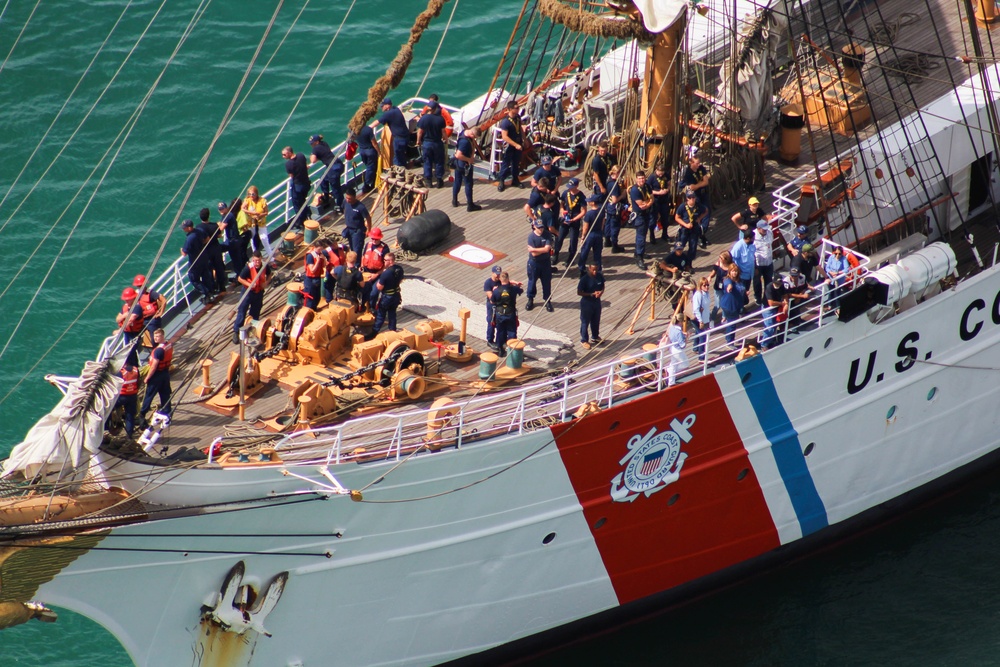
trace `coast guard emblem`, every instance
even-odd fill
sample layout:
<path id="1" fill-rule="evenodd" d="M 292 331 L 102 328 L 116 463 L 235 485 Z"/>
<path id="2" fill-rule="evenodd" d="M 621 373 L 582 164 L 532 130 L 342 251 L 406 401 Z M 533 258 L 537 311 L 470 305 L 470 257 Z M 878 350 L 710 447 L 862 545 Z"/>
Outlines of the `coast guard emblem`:
<path id="1" fill-rule="evenodd" d="M 681 451 L 681 444 L 690 442 L 692 436 L 689 430 L 696 420 L 695 414 L 690 414 L 681 421 L 672 419 L 669 430 L 658 433 L 655 427 L 644 435 L 636 434 L 628 442 L 628 453 L 620 460 L 620 464 L 625 466 L 624 471 L 618 473 L 611 482 L 611 498 L 617 502 L 633 502 L 639 495 L 644 494 L 648 497 L 678 480 L 687 454 Z"/>

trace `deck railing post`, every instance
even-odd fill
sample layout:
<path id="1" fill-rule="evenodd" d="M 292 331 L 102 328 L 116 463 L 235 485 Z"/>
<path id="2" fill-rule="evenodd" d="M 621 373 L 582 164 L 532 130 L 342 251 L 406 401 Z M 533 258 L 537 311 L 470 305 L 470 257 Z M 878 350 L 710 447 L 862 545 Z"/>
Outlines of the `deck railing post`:
<path id="1" fill-rule="evenodd" d="M 562 386 L 562 396 L 560 402 L 560 421 L 562 422 L 566 420 L 567 395 L 569 384 L 569 380 L 568 376 L 564 376 Z"/>

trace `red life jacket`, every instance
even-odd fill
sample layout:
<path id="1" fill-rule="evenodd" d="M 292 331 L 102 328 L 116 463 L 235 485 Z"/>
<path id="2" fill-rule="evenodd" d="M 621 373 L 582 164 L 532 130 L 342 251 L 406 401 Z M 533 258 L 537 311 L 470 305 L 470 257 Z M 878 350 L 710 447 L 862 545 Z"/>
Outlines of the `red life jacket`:
<path id="1" fill-rule="evenodd" d="M 266 273 L 266 266 L 262 265 L 261 270 L 257 269 L 252 262 L 248 265 L 250 276 L 250 284 L 253 286 L 249 289 L 253 292 L 258 293 L 263 292 L 265 279 L 257 280 L 258 273 Z"/>
<path id="2" fill-rule="evenodd" d="M 379 242 L 377 246 L 374 242 L 370 242 L 365 246 L 361 264 L 363 269 L 370 272 L 376 272 L 384 270 L 384 254 L 388 251 L 388 247 L 383 243 Z"/>
<path id="3" fill-rule="evenodd" d="M 141 296 L 139 300 L 139 304 L 142 309 L 144 318 L 148 319 L 153 317 L 157 314 L 159 306 L 156 300 L 150 300 L 150 292 L 146 291 Z"/>
<path id="4" fill-rule="evenodd" d="M 138 393 L 138 381 L 139 375 L 138 370 L 134 367 L 123 367 L 120 373 L 123 380 L 123 383 L 120 392 L 121 395 L 134 395 Z"/>
<path id="5" fill-rule="evenodd" d="M 158 361 L 156 372 L 165 371 L 169 372 L 173 353 L 172 344 L 168 342 L 164 342 L 153 349 L 163 349 L 163 359 Z"/>
<path id="6" fill-rule="evenodd" d="M 334 268 L 346 264 L 346 256 L 343 249 L 339 248 L 326 248 L 324 252 L 327 260 L 327 272 L 332 275 Z"/>
<path id="7" fill-rule="evenodd" d="M 326 266 L 326 260 L 322 253 L 313 252 L 309 252 L 304 260 L 304 267 L 306 276 L 312 278 L 319 278 L 324 275 Z M 309 256 L 313 258 L 312 264 L 308 260 Z"/>
<path id="8" fill-rule="evenodd" d="M 141 332 L 145 326 L 144 317 L 137 317 L 130 325 L 131 313 L 134 304 L 124 303 L 121 311 L 125 316 L 125 326 L 124 330 L 126 333 L 135 334 Z"/>

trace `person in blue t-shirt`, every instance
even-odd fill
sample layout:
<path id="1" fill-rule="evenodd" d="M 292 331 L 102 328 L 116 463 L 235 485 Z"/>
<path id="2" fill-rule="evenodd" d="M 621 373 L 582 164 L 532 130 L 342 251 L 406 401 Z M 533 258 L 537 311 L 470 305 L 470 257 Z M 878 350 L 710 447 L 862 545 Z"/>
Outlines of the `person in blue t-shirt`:
<path id="1" fill-rule="evenodd" d="M 324 198 L 324 205 L 328 205 L 331 199 L 336 209 L 341 209 L 343 204 L 342 181 L 345 170 L 343 159 L 335 155 L 328 143 L 324 141 L 322 135 L 314 134 L 309 138 L 309 142 L 312 147 L 312 152 L 310 156 L 310 164 L 321 162 L 327 168 L 320 182 L 320 188 Z"/>
<path id="2" fill-rule="evenodd" d="M 585 269 L 588 254 L 593 254 L 592 262 L 600 271 L 602 267 L 603 230 L 605 219 L 605 213 L 599 207 L 604 199 L 604 195 L 597 193 L 587 198 L 587 210 L 584 215 L 582 235 L 584 239 L 579 258 L 579 268 L 582 274 Z"/>
<path id="3" fill-rule="evenodd" d="M 432 178 L 436 178 L 437 188 L 443 188 L 444 156 L 445 150 L 443 141 L 446 122 L 440 114 L 440 105 L 432 100 L 428 105 L 430 112 L 421 116 L 417 123 L 417 143 L 421 148 L 424 180 L 429 188 L 432 184 Z"/>
<path id="4" fill-rule="evenodd" d="M 372 127 L 368 125 L 364 125 L 358 134 L 356 140 L 358 147 L 358 152 L 365 167 L 363 182 L 361 193 L 364 194 L 374 189 L 379 156 L 379 150 L 374 131 Z"/>
<path id="5" fill-rule="evenodd" d="M 636 176 L 636 183 L 632 187 L 629 194 L 634 221 L 635 235 L 635 260 L 638 268 L 645 269 L 644 259 L 646 234 L 651 222 L 653 201 L 650 187 L 643 172 L 638 172 Z"/>
<path id="6" fill-rule="evenodd" d="M 541 166 L 535 171 L 531 180 L 532 187 L 537 187 L 539 181 L 543 178 L 548 178 L 551 184 L 550 189 L 558 190 L 559 179 L 562 175 L 561 169 L 555 165 L 551 156 L 546 155 L 541 158 Z"/>
<path id="7" fill-rule="evenodd" d="M 381 105 L 382 113 L 377 122 L 388 127 L 392 135 L 393 157 L 393 164 L 405 167 L 407 163 L 407 156 L 410 134 L 409 127 L 401 110 L 393 105 L 391 98 L 385 98 Z"/>
<path id="8" fill-rule="evenodd" d="M 532 231 L 527 240 L 527 247 L 529 255 L 527 265 L 527 278 L 528 282 L 526 291 L 527 299 L 525 309 L 529 311 L 534 308 L 534 298 L 536 294 L 537 280 L 542 282 L 542 294 L 546 310 L 552 313 L 553 307 L 550 300 L 552 268 L 551 266 L 552 244 L 551 236 L 542 221 L 535 221 Z"/>
<path id="9" fill-rule="evenodd" d="M 452 207 L 459 207 L 458 195 L 464 186 L 467 203 L 467 211 L 472 212 L 479 211 L 483 207 L 473 202 L 473 187 L 474 165 L 476 153 L 476 143 L 480 132 L 478 127 L 473 127 L 460 133 L 456 143 L 456 151 L 454 156 L 453 187 Z"/>
<path id="10" fill-rule="evenodd" d="M 306 156 L 301 153 L 296 153 L 291 146 L 285 146 L 282 151 L 282 157 L 286 160 L 285 167 L 289 177 L 289 202 L 291 209 L 290 214 L 294 216 L 289 227 L 290 230 L 299 230 L 303 228 L 305 219 L 310 218 L 310 210 L 306 203 L 307 195 L 311 187 Z"/>
<path id="11" fill-rule="evenodd" d="M 345 190 L 344 211 L 344 221 L 345 227 L 343 235 L 348 241 L 350 249 L 361 256 L 367 230 L 371 228 L 371 216 L 364 202 L 357 199 L 355 189 L 349 188 Z"/>
<path id="12" fill-rule="evenodd" d="M 500 121 L 499 126 L 502 141 L 507 145 L 504 152 L 501 170 L 498 176 L 498 191 L 502 192 L 505 187 L 504 182 L 508 175 L 511 177 L 511 186 L 519 188 L 523 187 L 519 180 L 521 156 L 523 149 L 523 128 L 516 103 L 512 101 L 507 104 L 507 117 Z"/>
<path id="13" fill-rule="evenodd" d="M 576 256 L 581 223 L 586 211 L 584 194 L 579 190 L 579 179 L 571 178 L 567 183 L 568 188 L 562 195 L 563 214 L 558 227 L 558 234 L 555 245 L 555 252 L 553 263 L 559 263 L 559 256 L 564 240 L 569 237 L 568 255 L 565 261 L 566 266 L 572 264 Z"/>
<path id="14" fill-rule="evenodd" d="M 496 347 L 496 331 L 494 317 L 494 305 L 491 297 L 495 289 L 501 285 L 500 276 L 503 268 L 499 265 L 494 265 L 491 270 L 491 275 L 485 280 L 483 288 L 485 294 L 486 304 L 486 317 L 487 325 L 486 342 L 491 349 Z"/>

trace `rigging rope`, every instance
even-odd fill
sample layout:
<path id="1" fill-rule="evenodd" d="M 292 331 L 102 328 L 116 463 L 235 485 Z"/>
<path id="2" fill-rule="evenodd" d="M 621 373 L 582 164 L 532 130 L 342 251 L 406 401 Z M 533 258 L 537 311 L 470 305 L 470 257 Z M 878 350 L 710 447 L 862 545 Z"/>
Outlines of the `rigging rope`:
<path id="1" fill-rule="evenodd" d="M 31 21 L 40 4 L 41 0 L 37 0 L 29 15 L 17 36 L 2 63 L 0 63 L 0 74 L 6 65 L 17 46 L 20 40 Z M 6 4 L 3 11 L 6 12 Z"/>
<path id="2" fill-rule="evenodd" d="M 445 39 L 460 1 L 461 0 L 453 0 L 453 7 L 450 15 L 435 51 L 414 96 L 419 98 L 423 87 L 435 63 L 437 57 Z"/>

